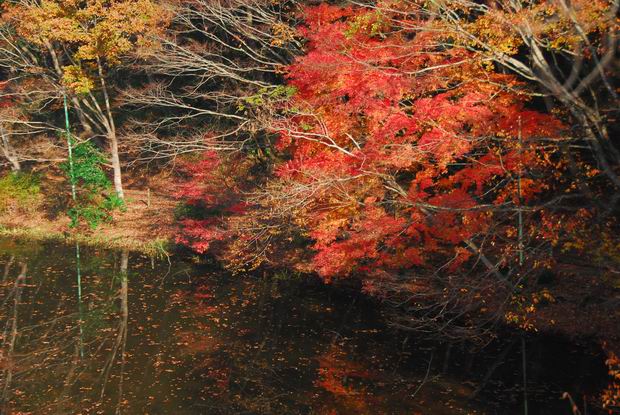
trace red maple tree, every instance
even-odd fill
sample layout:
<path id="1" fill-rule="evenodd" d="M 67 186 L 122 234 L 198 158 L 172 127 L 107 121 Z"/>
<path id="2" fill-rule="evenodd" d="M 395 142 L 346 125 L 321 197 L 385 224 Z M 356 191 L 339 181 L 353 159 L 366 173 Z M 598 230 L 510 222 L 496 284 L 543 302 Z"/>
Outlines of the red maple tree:
<path id="1" fill-rule="evenodd" d="M 315 271 L 326 281 L 354 276 L 361 280 L 365 289 L 402 307 L 421 310 L 425 322 L 435 322 L 449 310 L 459 317 L 486 309 L 493 300 L 500 310 L 528 274 L 551 264 L 550 251 L 563 233 L 579 233 L 590 213 L 586 210 L 575 213 L 557 211 L 558 202 L 572 198 L 575 185 L 565 176 L 566 164 L 561 155 L 565 126 L 557 118 L 538 109 L 530 100 L 529 87 L 513 74 L 501 73 L 474 51 L 454 43 L 440 24 L 411 6 L 378 8 L 342 7 L 325 4 L 304 9 L 298 35 L 306 40 L 305 52 L 287 68 L 287 87 L 296 91 L 269 128 L 276 133 L 275 147 L 279 150 L 271 175 L 251 192 L 237 192 L 231 207 L 243 202 L 243 209 L 206 222 L 184 222 L 195 249 L 205 250 L 211 241 L 229 239 L 227 258 L 244 258 L 239 263 L 303 264 L 303 269 Z M 193 200 L 196 183 L 182 190 L 183 195 Z M 209 191 L 198 196 L 209 205 L 215 192 Z M 194 173 L 195 180 L 203 181 L 202 173 Z M 252 254 L 242 253 L 250 245 Z"/>

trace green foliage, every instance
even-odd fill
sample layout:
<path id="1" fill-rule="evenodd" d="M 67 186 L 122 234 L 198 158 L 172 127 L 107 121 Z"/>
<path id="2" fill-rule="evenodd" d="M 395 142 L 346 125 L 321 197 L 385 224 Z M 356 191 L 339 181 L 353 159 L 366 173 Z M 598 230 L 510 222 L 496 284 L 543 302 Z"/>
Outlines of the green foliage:
<path id="1" fill-rule="evenodd" d="M 96 228 L 102 223 L 111 219 L 111 212 L 116 209 L 124 209 L 124 203 L 111 189 L 111 183 L 101 167 L 106 160 L 102 153 L 90 142 L 84 142 L 74 145 L 72 136 L 71 141 L 73 149 L 72 157 L 73 161 L 72 166 L 69 161 L 62 163 L 61 167 L 69 179 L 70 183 L 76 187 L 76 199 L 73 206 L 67 212 L 71 220 L 70 227 L 76 227 L 82 218 L 92 230 Z"/>
<path id="2" fill-rule="evenodd" d="M 284 99 L 285 100 L 293 96 L 296 92 L 296 88 L 289 85 L 277 85 L 279 86 L 268 88 L 266 87 L 262 88 L 254 95 L 244 98 L 244 103 L 238 103 L 238 110 L 242 111 L 246 108 L 246 104 L 252 107 L 256 107 L 261 106 L 271 101 Z"/>
<path id="3" fill-rule="evenodd" d="M 40 188 L 40 180 L 37 175 L 29 173 L 10 173 L 0 178 L 0 212 L 3 212 L 13 207 L 29 211 L 34 210 L 38 205 L 41 199 Z"/>
<path id="4" fill-rule="evenodd" d="M 112 185 L 101 167 L 106 160 L 102 153 L 98 151 L 92 143 L 88 142 L 84 142 L 73 146 L 73 181 L 75 184 L 90 190 L 106 190 Z M 70 174 L 70 168 L 69 163 L 64 163 L 63 166 L 64 173 Z"/>

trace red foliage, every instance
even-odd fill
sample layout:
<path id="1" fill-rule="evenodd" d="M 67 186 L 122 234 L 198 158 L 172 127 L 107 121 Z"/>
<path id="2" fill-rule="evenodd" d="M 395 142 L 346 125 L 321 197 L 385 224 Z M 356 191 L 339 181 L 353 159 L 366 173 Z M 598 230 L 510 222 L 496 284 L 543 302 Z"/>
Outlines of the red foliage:
<path id="1" fill-rule="evenodd" d="M 392 20 L 369 10 L 323 5 L 305 10 L 306 24 L 299 32 L 308 39 L 307 54 L 290 66 L 288 80 L 297 90 L 293 105 L 297 111 L 281 123 L 280 148 L 288 148 L 292 159 L 278 169 L 278 175 L 285 180 L 317 185 L 312 207 L 305 212 L 316 252 L 314 263 L 317 271 L 326 279 L 362 272 L 369 275 L 424 266 L 441 257 L 452 258 L 452 267 L 458 266 L 471 255 L 463 248 L 465 241 L 488 232 L 494 221 L 490 208 L 523 203 L 540 194 L 544 187 L 529 178 L 532 172 L 543 167 L 536 156 L 536 139 L 555 137 L 563 126 L 553 117 L 525 109 L 525 98 L 513 91 L 519 86 L 513 77 L 491 72 L 477 62 L 474 55 L 460 49 L 438 49 L 439 32 L 422 30 L 431 23 L 416 21 L 417 30 L 391 30 Z M 521 187 L 520 198 L 516 186 L 518 175 Z"/>
<path id="2" fill-rule="evenodd" d="M 326 282 L 351 277 L 359 278 L 367 292 L 385 298 L 414 320 L 411 309 L 443 331 L 442 317 L 451 313 L 468 327 L 503 316 L 508 302 L 516 314 L 529 312 L 510 299 L 514 292 L 530 290 L 542 268 L 551 268 L 561 252 L 594 252 L 606 261 L 616 249 L 611 231 L 599 233 L 604 237 L 592 248 L 590 230 L 595 214 L 590 206 L 580 209 L 579 177 L 588 180 L 601 172 L 575 152 L 572 160 L 563 153 L 571 139 L 562 137 L 565 127 L 555 116 L 533 110 L 535 105 L 529 102 L 528 86 L 512 75 L 498 72 L 473 51 L 451 45 L 440 25 L 402 4 L 376 9 L 341 7 L 324 4 L 304 9 L 299 35 L 306 39 L 306 53 L 288 66 L 287 84 L 296 91 L 269 124 L 276 136 L 274 152 L 257 163 L 257 157 L 222 159 L 208 152 L 202 161 L 187 165 L 190 181 L 179 188 L 178 196 L 206 210 L 205 215 L 183 221 L 184 230 L 179 239 L 201 253 L 217 245 L 222 259 L 237 270 L 251 270 L 265 264 L 317 272 Z M 252 164 L 272 164 L 257 174 L 248 174 Z M 583 174 L 565 174 L 572 168 L 583 170 Z M 613 229 L 606 219 L 598 228 Z"/>
<path id="3" fill-rule="evenodd" d="M 177 243 L 185 244 L 199 253 L 207 252 L 214 242 L 222 241 L 230 235 L 226 225 L 226 218 L 232 215 L 243 213 L 245 209 L 245 203 L 239 201 L 238 186 L 229 174 L 231 168 L 235 169 L 236 163 L 230 159 L 224 164 L 216 152 L 204 152 L 200 160 L 187 162 L 183 165 L 183 169 L 190 179 L 183 183 L 178 185 L 174 193 L 175 197 L 182 200 L 187 204 L 205 211 L 206 218 L 198 218 L 186 217 L 179 220 L 182 230 L 177 236 Z"/>
<path id="4" fill-rule="evenodd" d="M 178 190 L 178 196 L 210 212 L 205 217 L 184 220 L 184 231 L 179 240 L 204 253 L 214 243 L 228 244 L 227 259 L 252 269 L 266 260 L 272 264 L 302 262 L 311 257 L 311 267 L 326 281 L 353 275 L 360 278 L 368 291 L 387 296 L 385 287 L 406 293 L 430 290 L 443 294 L 450 289 L 454 299 L 467 295 L 477 302 L 488 283 L 482 280 L 477 294 L 449 280 L 437 284 L 410 276 L 454 272 L 466 265 L 481 268 L 485 274 L 496 273 L 495 267 L 511 267 L 524 249 L 517 237 L 517 226 L 527 240 L 556 243 L 558 233 L 537 225 L 542 221 L 559 224 L 558 216 L 543 207 L 558 190 L 553 188 L 562 178 L 562 167 L 553 159 L 559 147 L 555 142 L 564 127 L 555 117 L 530 109 L 525 88 L 514 76 L 497 73 L 464 48 L 447 46 L 434 22 L 414 18 L 415 12 L 390 15 L 370 9 L 332 6 L 324 3 L 304 10 L 305 23 L 298 32 L 307 39 L 306 52 L 288 67 L 287 82 L 297 91 L 274 123 L 279 154 L 271 175 L 265 180 L 248 179 L 248 167 L 240 168 L 240 159 L 220 160 L 215 153 L 206 153 L 204 159 L 186 167 L 192 179 Z M 533 255 L 528 258 L 533 267 L 549 263 Z M 517 212 L 523 207 L 523 223 L 518 225 Z M 250 200 L 242 195 L 251 187 L 254 193 Z M 302 249 L 304 240 L 313 250 Z M 480 261 L 481 248 L 487 257 Z"/>

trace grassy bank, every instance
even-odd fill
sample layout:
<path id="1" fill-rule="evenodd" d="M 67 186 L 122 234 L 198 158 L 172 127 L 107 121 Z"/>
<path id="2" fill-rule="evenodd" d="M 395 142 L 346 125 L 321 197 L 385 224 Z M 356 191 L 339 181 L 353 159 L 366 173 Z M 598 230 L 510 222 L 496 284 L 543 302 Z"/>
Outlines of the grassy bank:
<path id="1" fill-rule="evenodd" d="M 55 241 L 71 243 L 78 242 L 81 244 L 106 249 L 125 249 L 153 256 L 167 255 L 173 245 L 172 240 L 165 238 L 157 238 L 149 240 L 142 240 L 120 235 L 109 235 L 105 233 L 100 233 L 86 234 L 74 232 L 63 232 L 47 228 L 27 227 L 7 227 L 0 224 L 0 237 L 9 237 L 40 241 Z"/>
<path id="2" fill-rule="evenodd" d="M 111 220 L 102 222 L 94 230 L 84 225 L 77 229 L 70 228 L 70 220 L 67 214 L 66 198 L 58 197 L 67 186 L 62 177 L 42 179 L 35 175 L 27 174 L 20 175 L 8 174 L 0 178 L 0 236 L 21 238 L 42 241 L 80 242 L 82 244 L 111 249 L 127 249 L 151 255 L 164 255 L 171 249 L 177 229 L 173 213 L 178 202 L 169 197 L 168 183 L 163 180 L 148 182 L 131 189 L 126 189 L 125 207 L 121 210 L 112 211 Z"/>

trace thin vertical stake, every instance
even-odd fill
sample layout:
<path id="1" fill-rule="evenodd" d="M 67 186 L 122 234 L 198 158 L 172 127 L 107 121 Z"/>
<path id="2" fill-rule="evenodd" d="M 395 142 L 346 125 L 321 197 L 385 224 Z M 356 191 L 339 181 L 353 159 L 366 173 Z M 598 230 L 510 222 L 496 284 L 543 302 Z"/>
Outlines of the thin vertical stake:
<path id="1" fill-rule="evenodd" d="M 63 94 L 63 98 L 65 118 L 66 135 L 68 148 L 69 170 L 72 196 L 74 203 L 77 201 L 75 176 L 72 149 L 72 145 L 67 99 L 66 94 Z M 84 358 L 82 318 L 83 320 L 82 303 L 81 270 L 80 263 L 80 250 L 79 243 L 76 239 L 76 262 L 77 276 L 78 296 L 79 318 L 80 346 L 80 357 Z"/>
<path id="2" fill-rule="evenodd" d="M 79 243 L 76 239 L 76 264 L 77 274 L 78 296 L 79 320 L 80 344 L 80 357 L 82 358 L 84 357 L 83 336 L 83 331 L 82 322 L 83 318 L 82 297 L 81 277 L 80 256 L 80 250 Z"/>
<path id="3" fill-rule="evenodd" d="M 71 137 L 69 118 L 67 100 L 66 94 L 63 95 L 64 103 L 65 123 L 67 143 L 68 147 L 69 168 L 72 196 L 73 201 L 75 202 L 77 198 L 76 193 L 76 188 L 74 168 Z"/>

